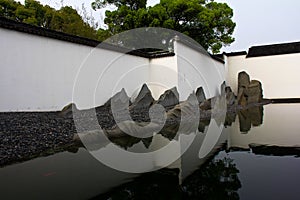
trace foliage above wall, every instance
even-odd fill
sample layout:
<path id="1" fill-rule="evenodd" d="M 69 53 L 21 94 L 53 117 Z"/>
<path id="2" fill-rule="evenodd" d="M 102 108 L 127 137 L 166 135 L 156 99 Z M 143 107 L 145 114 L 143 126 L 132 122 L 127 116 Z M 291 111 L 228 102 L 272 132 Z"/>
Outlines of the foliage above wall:
<path id="1" fill-rule="evenodd" d="M 202 45 L 207 50 L 209 50 L 214 53 L 218 53 L 222 46 L 228 45 L 235 41 L 232 35 L 236 24 L 232 21 L 233 11 L 226 3 L 218 3 L 213 1 L 203 0 L 161 0 L 160 3 L 152 7 L 146 7 L 147 0 L 136 0 L 132 1 L 120 0 L 96 0 L 92 4 L 93 9 L 102 9 L 109 5 L 114 5 L 118 8 L 114 11 L 106 10 L 106 15 L 105 22 L 108 27 L 108 30 L 99 30 L 100 35 L 104 36 L 114 35 L 123 31 L 143 27 L 161 27 L 175 30 L 185 34 L 192 38 Z"/>
<path id="2" fill-rule="evenodd" d="M 79 14 L 76 10 L 71 7 L 67 6 L 62 7 L 58 10 L 56 10 L 47 5 L 44 6 L 37 1 L 33 0 L 26 0 L 24 5 L 18 2 L 11 0 L 0 0 L 0 16 L 1 16 L 21 22 L 30 24 L 45 28 L 75 35 L 89 38 L 94 39 L 98 39 L 97 33 L 96 29 L 85 20 Z"/>
<path id="3" fill-rule="evenodd" d="M 236 24 L 232 21 L 233 11 L 226 3 L 219 3 L 208 0 L 192 0 L 188 1 L 182 0 L 161 0 L 160 3 L 152 7 L 146 7 L 148 0 L 95 0 L 92 4 L 93 9 L 99 9 L 107 7 L 109 5 L 115 5 L 117 9 L 113 11 L 107 9 L 106 14 L 105 23 L 109 29 L 98 29 L 92 18 L 87 15 L 84 6 L 82 16 L 74 8 L 67 6 L 63 6 L 58 10 L 34 0 L 25 0 L 24 5 L 13 0 L 0 0 L 0 15 L 17 21 L 83 37 L 102 41 L 114 35 L 124 31 L 142 27 L 161 27 L 171 29 L 183 33 L 192 38 L 202 45 L 206 50 L 210 50 L 213 53 L 218 53 L 222 47 L 230 44 L 235 40 L 232 36 Z"/>

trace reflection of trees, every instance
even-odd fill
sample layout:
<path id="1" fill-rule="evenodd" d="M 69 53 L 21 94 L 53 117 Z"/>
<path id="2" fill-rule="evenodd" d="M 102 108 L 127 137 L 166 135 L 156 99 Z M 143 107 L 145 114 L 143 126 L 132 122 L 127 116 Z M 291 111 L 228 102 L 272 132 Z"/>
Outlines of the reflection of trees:
<path id="1" fill-rule="evenodd" d="M 237 174 L 239 171 L 234 164 L 232 159 L 228 158 L 213 160 L 206 164 L 196 171 L 186 179 L 183 183 L 183 190 L 185 194 L 186 199 L 239 199 L 239 196 L 237 192 L 238 189 L 241 188 L 241 184 L 238 178 Z"/>
<path id="2" fill-rule="evenodd" d="M 141 200 L 139 199 L 148 200 L 159 199 L 163 200 L 168 199 L 181 199 L 181 191 L 178 178 L 179 170 L 177 169 L 164 169 L 154 172 L 146 173 L 137 178 L 133 181 L 120 186 L 105 194 L 96 197 L 93 199 L 102 199 L 121 200 L 125 200 L 129 199 L 134 200 Z"/>
<path id="3" fill-rule="evenodd" d="M 116 188 L 105 194 L 99 195 L 93 199 L 109 199 L 114 200 L 133 199 L 131 200 L 140 199 L 190 199 L 240 199 L 237 190 L 242 186 L 237 175 L 239 171 L 234 164 L 232 159 L 228 158 L 222 158 L 224 159 L 211 160 L 185 179 L 182 185 L 179 184 L 179 169 L 164 169 L 157 171 L 144 174 L 132 181 Z"/>

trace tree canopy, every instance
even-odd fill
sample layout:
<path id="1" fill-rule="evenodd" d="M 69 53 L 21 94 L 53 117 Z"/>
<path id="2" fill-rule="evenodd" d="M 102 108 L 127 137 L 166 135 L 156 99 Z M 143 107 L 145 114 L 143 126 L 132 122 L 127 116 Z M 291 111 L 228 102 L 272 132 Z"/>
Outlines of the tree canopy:
<path id="1" fill-rule="evenodd" d="M 124 31 L 144 27 L 160 27 L 175 30 L 184 34 L 192 38 L 203 46 L 206 50 L 210 50 L 213 53 L 218 53 L 222 47 L 230 44 L 235 40 L 232 36 L 236 24 L 232 21 L 233 11 L 226 3 L 218 3 L 211 0 L 161 0 L 160 3 L 152 7 L 147 7 L 147 0 L 95 0 L 92 4 L 93 9 L 101 9 L 111 5 L 115 6 L 116 10 L 107 10 L 104 22 L 107 26 L 107 29 L 98 29 L 90 23 L 88 17 L 83 17 L 74 9 L 68 6 L 64 6 L 57 10 L 47 5 L 43 5 L 39 2 L 34 0 L 25 0 L 24 5 L 13 0 L 0 0 L 0 15 L 14 20 L 54 30 L 85 37 L 102 41 Z"/>
<path id="2" fill-rule="evenodd" d="M 214 53 L 218 53 L 222 47 L 230 44 L 235 41 L 232 35 L 236 24 L 232 21 L 233 11 L 226 3 L 218 3 L 213 1 L 203 0 L 161 0 L 160 3 L 152 7 L 146 7 L 147 0 L 95 0 L 92 4 L 93 9 L 99 9 L 104 8 L 109 5 L 115 5 L 117 9 L 113 11 L 106 11 L 106 17 L 104 21 L 108 28 L 107 30 L 99 29 L 98 34 L 104 38 L 117 34 L 126 30 L 143 27 L 161 27 L 175 30 L 179 32 L 183 33 L 192 38 L 203 46 L 207 50 L 209 50 Z"/>
<path id="3" fill-rule="evenodd" d="M 76 10 L 71 7 L 67 6 L 62 7 L 58 10 L 56 10 L 47 5 L 43 6 L 40 2 L 33 0 L 25 0 L 24 5 L 18 2 L 11 0 L 0 0 L 0 16 L 1 16 L 21 22 L 46 28 L 71 34 L 89 38 L 94 39 L 98 39 L 97 31 L 87 22 L 80 16 Z"/>

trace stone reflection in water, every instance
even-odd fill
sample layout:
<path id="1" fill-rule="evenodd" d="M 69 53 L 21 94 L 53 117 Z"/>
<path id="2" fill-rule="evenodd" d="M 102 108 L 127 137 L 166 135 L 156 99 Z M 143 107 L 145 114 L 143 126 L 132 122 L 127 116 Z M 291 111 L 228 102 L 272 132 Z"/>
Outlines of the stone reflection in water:
<path id="1" fill-rule="evenodd" d="M 261 106 L 253 106 L 253 107 L 246 109 L 245 109 L 238 111 L 238 115 L 240 127 L 240 132 L 245 133 L 246 133 L 250 130 L 252 126 L 258 126 L 262 125 L 263 121 L 263 107 Z"/>
<path id="2" fill-rule="evenodd" d="M 226 117 L 224 125 L 226 126 L 224 127 L 229 127 L 236 121 L 236 117 L 238 116 L 240 129 L 240 132 L 245 134 L 249 132 L 252 127 L 256 127 L 261 125 L 263 124 L 263 120 L 264 110 L 263 106 L 255 105 L 249 106 L 251 107 L 235 110 L 230 110 L 226 113 Z"/>
<path id="3" fill-rule="evenodd" d="M 251 143 L 253 144 L 249 144 L 249 147 L 254 154 L 258 155 L 277 156 L 291 156 L 300 157 L 300 147 L 298 146 L 284 146 L 270 145 L 266 145 Z"/>
<path id="4" fill-rule="evenodd" d="M 221 159 L 212 159 L 186 178 L 182 184 L 179 183 L 180 169 L 166 169 L 144 174 L 132 181 L 116 188 L 107 193 L 98 196 L 92 199 L 109 199 L 113 200 L 122 199 L 146 199 L 201 199 L 240 199 L 237 190 L 242 187 L 237 175 L 239 171 L 234 164 L 232 159 L 228 158 Z"/>
<path id="5" fill-rule="evenodd" d="M 263 106 L 252 105 L 247 108 L 236 110 L 230 110 L 226 113 L 225 124 L 224 122 L 225 127 L 230 127 L 236 120 L 237 116 L 239 120 L 240 132 L 245 134 L 249 132 L 253 126 L 254 127 L 259 126 L 263 124 L 263 114 L 264 110 Z M 110 141 L 123 148 L 126 149 L 142 141 L 144 145 L 147 149 L 151 144 L 153 137 L 145 138 L 139 138 L 133 137 L 124 133 L 119 134 L 122 137 L 109 137 Z M 177 138 L 179 126 L 178 122 L 173 124 L 169 124 L 164 126 L 162 130 L 157 134 L 159 134 L 171 141 Z M 211 121 L 210 119 L 201 118 L 198 125 L 198 131 L 204 134 Z M 194 132 L 187 123 L 185 126 L 189 129 L 190 127 L 190 133 Z M 188 134 L 188 130 L 185 134 Z"/>

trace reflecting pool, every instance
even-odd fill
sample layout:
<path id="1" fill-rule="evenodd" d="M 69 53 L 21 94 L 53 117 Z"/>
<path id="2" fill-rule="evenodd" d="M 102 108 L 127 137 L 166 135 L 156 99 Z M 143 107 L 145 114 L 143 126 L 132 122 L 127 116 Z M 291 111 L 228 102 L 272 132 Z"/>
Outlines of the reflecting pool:
<path id="1" fill-rule="evenodd" d="M 111 140 L 113 144 L 127 151 L 143 153 L 159 148 L 169 143 L 174 143 L 174 154 L 181 154 L 182 143 L 191 141 L 186 151 L 174 162 L 167 167 L 146 173 L 128 173 L 115 170 L 101 163 L 83 147 L 79 146 L 71 150 L 67 148 L 51 152 L 16 162 L 11 162 L 1 166 L 0 171 L 0 180 L 1 199 L 151 199 L 299 199 L 300 192 L 298 188 L 300 184 L 300 120 L 298 116 L 300 112 L 300 104 L 272 104 L 262 107 L 257 107 L 226 116 L 223 132 L 217 135 L 214 126 L 219 126 L 212 120 L 200 124 L 197 130 L 192 132 L 183 132 L 171 134 L 173 129 L 169 129 L 150 138 L 138 139 L 131 137 Z M 167 157 L 155 155 L 155 162 L 152 166 L 159 166 Z M 111 144 L 104 143 L 98 150 L 110 150 Z M 143 163 L 136 163 L 125 160 L 121 162 L 128 162 L 143 167 Z M 208 137 L 214 134 L 217 137 Z M 0 154 L 5 156 L 5 151 Z M 2 147 L 6 144 L 2 141 Z"/>

